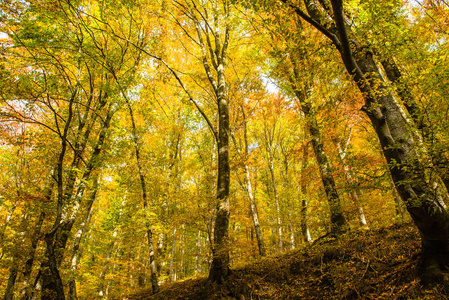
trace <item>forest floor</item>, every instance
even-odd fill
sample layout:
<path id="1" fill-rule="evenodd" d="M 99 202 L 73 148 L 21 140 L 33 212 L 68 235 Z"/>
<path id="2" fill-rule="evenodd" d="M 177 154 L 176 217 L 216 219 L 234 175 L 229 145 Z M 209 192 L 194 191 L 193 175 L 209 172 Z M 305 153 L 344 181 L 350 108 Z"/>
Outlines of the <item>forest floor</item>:
<path id="1" fill-rule="evenodd" d="M 418 232 L 412 224 L 401 224 L 382 229 L 366 231 L 353 231 L 338 239 L 323 238 L 311 245 L 275 256 L 271 256 L 232 270 L 232 274 L 224 285 L 220 286 L 208 283 L 206 278 L 194 278 L 161 286 L 161 292 L 149 297 L 150 290 L 145 290 L 123 299 L 135 300 L 140 299 L 287 299 L 449 299 L 449 293 L 439 286 L 423 287 L 416 275 L 416 267 L 419 257 L 420 242 Z"/>

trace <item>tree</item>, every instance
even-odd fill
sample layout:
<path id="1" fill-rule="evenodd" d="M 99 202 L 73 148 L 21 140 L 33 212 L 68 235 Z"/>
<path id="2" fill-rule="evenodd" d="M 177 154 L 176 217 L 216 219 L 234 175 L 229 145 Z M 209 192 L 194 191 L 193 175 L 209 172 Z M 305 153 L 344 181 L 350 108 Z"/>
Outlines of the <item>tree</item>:
<path id="1" fill-rule="evenodd" d="M 312 146 L 317 163 L 319 167 L 321 180 L 323 184 L 329 206 L 331 217 L 331 234 L 339 235 L 349 229 L 346 219 L 344 215 L 339 194 L 337 190 L 332 168 L 327 155 L 324 149 L 324 144 L 317 119 L 317 113 L 313 105 L 313 94 L 315 77 L 314 72 L 309 71 L 316 68 L 317 63 L 312 63 L 307 58 L 312 50 L 313 45 L 306 42 L 303 37 L 307 34 L 307 30 L 303 25 L 301 21 L 298 22 L 291 22 L 291 26 L 296 26 L 297 29 L 295 33 L 285 32 L 280 29 L 276 32 L 272 31 L 273 47 L 272 56 L 277 62 L 276 70 L 273 73 L 282 81 L 287 82 L 289 91 L 296 99 L 300 110 L 304 116 L 306 129 L 311 139 Z"/>
<path id="2" fill-rule="evenodd" d="M 229 117 L 229 102 L 226 91 L 225 67 L 230 36 L 230 2 L 211 1 L 206 3 L 198 3 L 193 1 L 184 3 L 175 2 L 190 21 L 196 30 L 196 38 L 189 36 L 198 46 L 201 51 L 201 60 L 212 91 L 217 111 L 218 123 L 218 131 L 204 113 L 202 114 L 214 136 L 217 144 L 218 161 L 217 188 L 217 203 L 213 242 L 213 256 L 211 268 L 209 274 L 209 279 L 214 282 L 223 282 L 229 273 L 229 223 L 230 213 L 229 192 L 230 180 L 229 147 L 230 124 Z M 177 20 L 175 21 L 182 27 L 181 23 Z"/>
<path id="3" fill-rule="evenodd" d="M 372 52 L 367 51 L 362 41 L 357 41 L 351 29 L 346 23 L 342 0 L 323 1 L 321 6 L 313 1 L 305 0 L 304 2 L 309 14 L 304 13 L 299 7 L 290 3 L 285 0 L 281 0 L 293 9 L 295 13 L 317 29 L 329 39 L 338 50 L 347 71 L 351 76 L 365 99 L 365 104 L 362 109 L 369 117 L 378 137 L 396 187 L 422 237 L 422 256 L 420 264 L 420 273 L 424 281 L 443 280 L 441 272 L 443 266 L 447 264 L 447 254 L 449 250 L 449 216 L 446 210 L 441 204 L 435 192 L 426 180 L 425 168 L 419 158 L 415 144 L 397 103 L 386 87 L 385 82 L 377 65 Z M 326 18 L 322 12 L 329 13 Z"/>

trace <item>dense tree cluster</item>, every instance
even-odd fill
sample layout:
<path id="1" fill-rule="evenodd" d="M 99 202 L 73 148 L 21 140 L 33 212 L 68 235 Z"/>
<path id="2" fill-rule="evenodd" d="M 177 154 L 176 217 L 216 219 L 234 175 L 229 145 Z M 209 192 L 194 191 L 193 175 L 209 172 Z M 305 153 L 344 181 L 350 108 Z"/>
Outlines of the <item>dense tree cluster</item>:
<path id="1" fill-rule="evenodd" d="M 139 0 L 105 1 L 58 0 L 32 1 L 7 0 L 0 5 L 0 168 L 0 291 L 5 299 L 92 299 L 92 295 L 107 298 L 124 295 L 150 285 L 156 293 L 160 284 L 195 275 L 206 275 L 212 283 L 224 283 L 233 266 L 271 254 L 286 251 L 324 236 L 338 237 L 350 230 L 365 230 L 411 219 L 421 233 L 422 251 L 417 273 L 425 283 L 438 282 L 449 284 L 443 272 L 449 264 L 449 215 L 445 204 L 449 201 L 449 122 L 448 118 L 449 102 L 449 2 L 442 0 L 262 0 L 240 1 L 218 0 Z"/>

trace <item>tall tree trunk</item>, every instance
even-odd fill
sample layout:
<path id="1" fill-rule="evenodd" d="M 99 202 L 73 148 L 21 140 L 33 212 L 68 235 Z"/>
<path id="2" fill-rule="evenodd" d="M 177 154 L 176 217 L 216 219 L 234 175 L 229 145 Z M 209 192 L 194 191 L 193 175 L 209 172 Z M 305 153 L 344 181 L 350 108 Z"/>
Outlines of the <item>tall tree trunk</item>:
<path id="1" fill-rule="evenodd" d="M 217 187 L 217 198 L 218 202 L 216 210 L 216 217 L 214 230 L 213 251 L 213 259 L 209 275 L 209 279 L 214 282 L 222 283 L 229 273 L 229 227 L 230 209 L 229 196 L 230 176 L 229 153 L 229 138 L 228 136 L 230 128 L 229 123 L 229 112 L 227 100 L 225 92 L 224 65 L 221 65 L 218 76 L 219 82 L 217 95 L 219 120 L 218 145 L 218 164 Z"/>
<path id="2" fill-rule="evenodd" d="M 284 142 L 282 140 L 281 145 L 281 151 L 283 156 L 284 172 L 284 186 L 287 191 L 291 190 L 291 187 L 289 171 L 289 165 L 288 154 L 286 151 Z M 295 247 L 294 231 L 293 227 L 292 218 L 292 213 L 293 205 L 292 200 L 290 196 L 288 196 L 286 200 L 287 200 L 288 206 L 288 221 L 289 237 L 289 241 L 290 249 L 294 249 Z"/>
<path id="3" fill-rule="evenodd" d="M 222 8 L 217 0 L 211 13 L 214 24 L 213 29 L 209 24 L 209 12 L 205 8 L 205 14 L 193 12 L 182 7 L 184 13 L 194 24 L 196 31 L 197 39 L 189 36 L 201 50 L 201 57 L 203 66 L 213 92 L 217 107 L 218 129 L 218 133 L 215 127 L 198 104 L 187 90 L 177 74 L 173 69 L 169 68 L 183 89 L 188 95 L 190 100 L 195 106 L 206 122 L 214 137 L 217 144 L 218 156 L 217 197 L 216 217 L 215 221 L 214 234 L 212 245 L 212 261 L 208 279 L 213 282 L 223 283 L 225 279 L 229 274 L 229 227 L 230 209 L 229 196 L 230 176 L 229 153 L 229 135 L 230 131 L 229 118 L 229 106 L 226 92 L 225 67 L 231 26 L 229 21 L 230 7 L 230 2 L 225 1 Z M 225 23 L 221 30 L 219 26 L 222 21 Z M 218 15 L 224 11 L 224 17 Z M 167 66 L 166 62 L 161 61 Z"/>
<path id="4" fill-rule="evenodd" d="M 212 254 L 213 256 L 211 266 L 209 273 L 209 280 L 213 282 L 223 283 L 225 279 L 229 274 L 229 229 L 230 207 L 229 197 L 230 177 L 229 150 L 229 135 L 230 131 L 229 114 L 229 106 L 226 91 L 227 87 L 225 77 L 225 62 L 227 55 L 227 50 L 229 39 L 230 25 L 226 23 L 223 42 L 220 41 L 220 32 L 206 30 L 206 39 L 210 41 L 210 35 L 212 35 L 216 45 L 212 46 L 209 41 L 206 45 L 203 39 L 203 33 L 199 21 L 195 21 L 199 43 L 201 47 L 203 56 L 203 65 L 210 83 L 215 93 L 217 107 L 218 109 L 218 133 L 213 131 L 217 142 L 218 158 L 217 191 L 217 202 Z M 217 77 L 214 77 L 208 61 L 208 53 L 210 53 L 212 64 Z M 228 15 L 230 8 L 228 4 L 224 4 L 227 6 L 225 11 Z"/>
<path id="5" fill-rule="evenodd" d="M 162 210 L 160 218 L 164 224 L 167 220 L 166 219 L 169 212 L 167 208 L 168 201 L 170 196 L 174 193 L 179 193 L 180 183 L 178 179 L 179 170 L 178 170 L 180 162 L 181 156 L 181 148 L 182 134 L 179 129 L 179 122 L 181 122 L 181 111 L 178 107 L 177 112 L 175 127 L 171 136 L 170 141 L 168 157 L 168 171 L 166 179 L 166 183 L 163 197 Z M 161 230 L 158 235 L 156 250 L 157 256 L 157 265 L 156 263 L 157 274 L 160 275 L 162 271 L 164 264 L 163 259 L 164 241 L 165 235 L 163 230 Z M 175 189 L 170 189 L 175 185 Z"/>
<path id="6" fill-rule="evenodd" d="M 145 175 L 142 168 L 142 164 L 140 154 L 139 139 L 137 133 L 137 129 L 134 118 L 134 113 L 131 104 L 125 94 L 126 93 L 122 93 L 125 99 L 128 107 L 131 119 L 132 127 L 132 131 L 134 143 L 135 153 L 139 175 L 142 192 L 142 197 L 144 212 L 146 230 L 150 264 L 151 279 L 152 289 L 152 293 L 154 294 L 159 292 L 158 277 L 154 252 L 153 237 L 153 232 L 151 226 L 151 221 L 148 214 L 149 210 L 147 195 L 147 191 Z"/>
<path id="7" fill-rule="evenodd" d="M 349 229 L 347 222 L 344 216 L 339 195 L 336 187 L 332 169 L 325 152 L 318 123 L 314 112 L 307 98 L 307 92 L 300 91 L 297 85 L 300 81 L 298 66 L 294 65 L 294 78 L 291 78 L 291 83 L 301 108 L 305 116 L 307 128 L 311 138 L 312 146 L 320 173 L 321 178 L 326 194 L 331 216 L 331 234 L 339 234 L 343 233 Z"/>

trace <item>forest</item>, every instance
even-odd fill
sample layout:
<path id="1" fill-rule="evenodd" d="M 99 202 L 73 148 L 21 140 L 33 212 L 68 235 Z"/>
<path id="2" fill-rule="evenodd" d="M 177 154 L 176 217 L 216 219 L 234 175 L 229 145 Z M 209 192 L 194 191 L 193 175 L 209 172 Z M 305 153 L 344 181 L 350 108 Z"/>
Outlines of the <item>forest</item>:
<path id="1" fill-rule="evenodd" d="M 242 266 L 314 247 L 327 239 L 343 243 L 348 235 L 361 234 L 380 244 L 404 224 L 417 233 L 410 235 L 420 254 L 410 266 L 422 286 L 439 284 L 449 289 L 449 150 L 449 2 L 445 0 L 42 0 L 4 0 L 0 2 L 0 164 L 0 290 L 2 299 L 120 299 L 146 289 L 148 298 L 168 284 L 198 277 L 215 286 L 229 286 L 228 279 Z M 373 259 L 360 265 L 361 279 L 371 276 Z M 325 253 L 316 259 L 322 275 Z M 360 299 L 353 294 L 334 298 Z M 366 245 L 350 252 L 358 256 Z"/>

